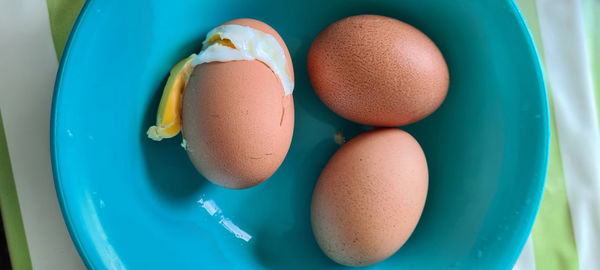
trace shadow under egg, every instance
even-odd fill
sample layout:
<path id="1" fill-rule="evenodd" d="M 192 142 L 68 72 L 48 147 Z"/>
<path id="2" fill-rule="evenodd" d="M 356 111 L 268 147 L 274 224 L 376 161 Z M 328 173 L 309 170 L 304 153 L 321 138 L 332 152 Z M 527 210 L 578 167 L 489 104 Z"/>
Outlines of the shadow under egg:
<path id="1" fill-rule="evenodd" d="M 155 141 L 147 137 L 146 132 L 149 127 L 155 124 L 156 118 L 156 114 L 164 86 L 166 82 L 166 77 L 155 93 L 145 112 L 143 123 L 139 131 L 141 139 L 141 144 L 149 182 L 155 192 L 169 202 L 188 201 L 195 198 L 198 191 L 210 184 L 195 168 L 189 159 L 185 150 L 181 145 L 183 137 L 179 134 L 172 138 Z"/>

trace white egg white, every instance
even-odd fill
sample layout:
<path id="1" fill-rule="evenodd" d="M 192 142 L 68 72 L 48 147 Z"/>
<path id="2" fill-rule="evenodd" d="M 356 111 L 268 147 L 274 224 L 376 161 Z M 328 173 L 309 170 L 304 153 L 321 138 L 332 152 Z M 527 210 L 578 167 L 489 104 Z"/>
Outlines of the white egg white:
<path id="1" fill-rule="evenodd" d="M 221 25 L 211 30 L 207 35 L 203 44 L 204 48 L 192 62 L 192 67 L 205 63 L 214 62 L 221 62 L 247 60 L 257 60 L 262 62 L 268 66 L 280 80 L 283 86 L 286 95 L 293 92 L 294 85 L 288 65 L 284 49 L 273 36 L 250 27 L 238 25 Z M 235 48 L 213 41 L 220 40 L 226 40 L 231 42 Z"/>

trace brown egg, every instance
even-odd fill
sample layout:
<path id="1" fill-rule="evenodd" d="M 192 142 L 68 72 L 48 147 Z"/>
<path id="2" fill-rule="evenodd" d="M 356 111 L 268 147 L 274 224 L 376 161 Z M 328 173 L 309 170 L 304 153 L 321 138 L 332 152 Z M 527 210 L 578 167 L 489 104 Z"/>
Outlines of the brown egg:
<path id="1" fill-rule="evenodd" d="M 307 65 L 310 81 L 320 99 L 333 111 L 346 119 L 363 124 L 377 126 L 397 126 L 409 124 L 422 119 L 434 112 L 441 104 L 446 96 L 449 84 L 449 77 L 447 65 L 439 49 L 427 36 L 415 28 L 396 19 L 374 15 L 360 15 L 346 18 L 332 24 L 322 31 L 313 42 L 308 54 Z"/>
<path id="2" fill-rule="evenodd" d="M 395 128 L 373 130 L 357 136 L 342 146 L 327 163 L 320 176 L 314 190 L 311 207 L 311 221 L 314 234 L 319 245 L 326 255 L 338 263 L 350 266 L 363 266 L 380 262 L 395 253 L 407 240 L 415 228 L 423 210 L 428 187 L 428 171 L 425 156 L 419 144 L 410 134 Z"/>
<path id="3" fill-rule="evenodd" d="M 294 105 L 292 95 L 285 95 L 282 83 L 268 66 L 256 60 L 246 61 L 214 62 L 201 64 L 194 68 L 185 89 L 182 110 L 182 130 L 189 158 L 202 175 L 215 184 L 232 189 L 241 189 L 251 187 L 260 183 L 270 177 L 282 163 L 290 147 L 294 124 Z M 225 23 L 247 26 L 267 33 L 275 37 L 285 51 L 290 70 L 293 75 L 291 59 L 282 38 L 269 26 L 259 21 L 248 19 L 239 19 Z"/>

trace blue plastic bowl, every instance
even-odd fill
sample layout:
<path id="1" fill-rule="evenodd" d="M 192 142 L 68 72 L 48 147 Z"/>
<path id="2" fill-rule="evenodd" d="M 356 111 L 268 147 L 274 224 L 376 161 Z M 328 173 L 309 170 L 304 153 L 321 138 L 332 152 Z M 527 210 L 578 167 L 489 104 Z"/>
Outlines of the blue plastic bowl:
<path id="1" fill-rule="evenodd" d="M 542 194 L 547 165 L 549 138 L 549 117 L 544 83 L 535 47 L 516 5 L 510 0 L 299 1 L 228 1 L 95 0 L 86 4 L 71 35 L 60 66 L 54 96 L 51 135 L 52 155 L 57 191 L 68 228 L 82 258 L 92 269 L 228 269 L 291 269 L 343 268 L 324 256 L 313 238 L 309 217 L 309 207 L 313 187 L 323 166 L 339 146 L 334 143 L 333 134 L 340 129 L 350 138 L 366 128 L 344 120 L 325 108 L 311 89 L 305 67 L 306 54 L 314 37 L 331 22 L 355 14 L 378 14 L 397 18 L 422 30 L 439 46 L 448 63 L 451 81 L 447 99 L 439 110 L 425 120 L 405 128 L 423 145 L 430 169 L 430 189 L 422 217 L 412 237 L 395 255 L 371 268 L 422 269 L 507 269 L 514 264 L 532 227 Z M 145 131 L 153 123 L 161 91 L 170 68 L 179 60 L 199 50 L 204 36 L 209 29 L 225 21 L 241 17 L 257 18 L 273 26 L 285 40 L 291 52 L 296 73 L 296 124 L 292 146 L 283 164 L 273 177 L 257 187 L 240 191 L 228 190 L 209 183 L 195 170 L 181 147 L 179 138 L 158 143 L 145 138 Z M 235 235 L 236 227 L 248 234 Z M 209 204 L 220 208 L 215 214 Z M 251 236 L 248 242 L 238 237 Z"/>

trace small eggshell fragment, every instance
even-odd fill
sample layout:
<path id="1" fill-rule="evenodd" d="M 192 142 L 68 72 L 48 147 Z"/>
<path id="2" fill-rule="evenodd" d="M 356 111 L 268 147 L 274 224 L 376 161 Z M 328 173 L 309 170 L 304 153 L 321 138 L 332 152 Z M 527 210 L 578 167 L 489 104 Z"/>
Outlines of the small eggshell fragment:
<path id="1" fill-rule="evenodd" d="M 442 103 L 446 96 L 449 84 L 449 74 L 445 60 L 437 46 L 427 36 L 417 29 L 401 21 L 388 17 L 373 15 L 359 15 L 346 18 L 331 24 L 316 37 L 310 48 L 307 59 L 308 75 L 317 95 L 332 111 L 349 120 L 366 125 L 391 127 L 409 124 L 422 119 L 434 112 Z"/>
<path id="2" fill-rule="evenodd" d="M 285 95 L 282 83 L 268 66 L 256 60 L 244 61 L 214 62 L 200 64 L 194 68 L 185 89 L 182 110 L 182 131 L 186 144 L 186 148 L 189 158 L 200 173 L 213 183 L 230 189 L 241 189 L 255 186 L 270 177 L 283 162 L 291 143 L 294 124 L 294 104 L 292 95 Z M 248 26 L 272 35 L 284 49 L 291 73 L 291 59 L 281 38 L 271 27 L 259 21 L 248 19 L 239 19 L 225 23 Z"/>
<path id="3" fill-rule="evenodd" d="M 421 215 L 425 202 L 428 186 L 428 171 L 425 156 L 419 144 L 410 134 L 395 128 L 387 128 L 370 131 L 357 136 L 342 146 L 327 163 L 320 176 L 314 190 L 311 206 L 311 218 L 312 226 L 317 242 L 326 255 L 338 263 L 350 266 L 364 266 L 379 262 L 394 254 L 407 240 L 415 228 Z"/>

